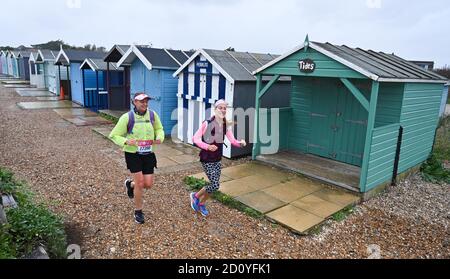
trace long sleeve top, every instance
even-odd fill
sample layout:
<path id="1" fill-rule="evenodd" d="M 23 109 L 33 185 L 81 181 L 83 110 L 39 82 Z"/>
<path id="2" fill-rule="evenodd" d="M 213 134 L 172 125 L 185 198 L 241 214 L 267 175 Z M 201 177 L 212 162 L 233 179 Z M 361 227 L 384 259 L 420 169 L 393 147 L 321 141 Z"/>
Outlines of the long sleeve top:
<path id="1" fill-rule="evenodd" d="M 204 121 L 201 126 L 194 135 L 193 138 L 193 142 L 199 147 L 204 150 L 208 150 L 208 144 L 202 141 L 202 138 L 205 133 L 207 129 L 208 123 L 207 121 Z M 236 140 L 231 129 L 227 129 L 226 137 L 227 137 L 230 142 L 233 146 L 240 147 L 240 143 Z"/>
<path id="2" fill-rule="evenodd" d="M 146 114 L 142 116 L 138 114 L 134 113 L 135 121 L 132 134 L 128 134 L 127 130 L 129 117 L 127 112 L 120 117 L 118 122 L 111 132 L 109 137 L 114 143 L 123 148 L 123 151 L 131 153 L 136 153 L 138 149 L 138 146 L 133 146 L 125 145 L 125 143 L 128 139 L 143 140 L 160 140 L 162 144 L 164 140 L 165 135 L 162 124 L 158 115 L 154 112 L 154 123 L 155 124 L 151 125 L 150 120 L 150 114 L 148 109 Z"/>

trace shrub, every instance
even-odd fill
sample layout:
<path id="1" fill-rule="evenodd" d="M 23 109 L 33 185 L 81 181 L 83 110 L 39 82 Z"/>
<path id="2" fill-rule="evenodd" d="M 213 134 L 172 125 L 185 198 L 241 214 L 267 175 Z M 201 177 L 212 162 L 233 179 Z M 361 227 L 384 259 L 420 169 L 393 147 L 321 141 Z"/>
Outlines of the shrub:
<path id="1" fill-rule="evenodd" d="M 50 257 L 55 258 L 61 258 L 65 257 L 66 249 L 66 236 L 63 221 L 61 217 L 53 213 L 43 204 L 34 202 L 32 193 L 27 188 L 24 182 L 15 181 L 11 172 L 0 167 L 0 192 L 12 195 L 16 200 L 18 204 L 18 208 L 9 208 L 5 210 L 9 224 L 0 225 L 0 258 L 19 258 L 30 253 L 40 244 L 45 247 Z"/>

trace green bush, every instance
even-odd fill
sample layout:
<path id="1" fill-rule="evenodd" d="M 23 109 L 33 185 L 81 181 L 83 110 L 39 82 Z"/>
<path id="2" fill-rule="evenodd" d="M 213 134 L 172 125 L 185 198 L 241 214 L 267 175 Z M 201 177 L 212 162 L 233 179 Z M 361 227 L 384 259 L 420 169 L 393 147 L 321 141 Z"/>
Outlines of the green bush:
<path id="1" fill-rule="evenodd" d="M 442 161 L 438 159 L 436 155 L 433 154 L 421 167 L 422 176 L 425 180 L 430 182 L 435 183 L 443 182 L 450 183 L 450 170 L 444 169 L 443 164 L 442 166 Z"/>
<path id="2" fill-rule="evenodd" d="M 33 202 L 33 196 L 27 188 L 25 183 L 15 181 L 13 177 L 12 173 L 0 167 L 0 192 L 9 194 L 13 196 L 18 204 L 18 208 L 9 208 L 5 210 L 7 215 L 8 223 L 0 226 L 0 258 L 19 258 L 30 253 L 39 245 L 43 245 L 51 258 L 61 258 L 65 257 L 66 249 L 66 235 L 62 218 L 54 214 L 43 204 Z"/>
<path id="3" fill-rule="evenodd" d="M 427 161 L 423 163 L 421 167 L 422 177 L 427 181 L 435 183 L 443 182 L 450 183 L 450 170 L 444 168 L 442 163 L 450 161 L 450 117 L 446 117 L 440 121 L 438 130 L 437 131 L 432 155 Z"/>

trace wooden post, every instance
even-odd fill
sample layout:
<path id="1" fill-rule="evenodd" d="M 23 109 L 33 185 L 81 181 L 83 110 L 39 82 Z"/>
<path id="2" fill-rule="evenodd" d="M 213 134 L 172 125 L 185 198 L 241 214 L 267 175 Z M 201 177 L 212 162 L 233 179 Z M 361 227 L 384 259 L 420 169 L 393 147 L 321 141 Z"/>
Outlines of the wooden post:
<path id="1" fill-rule="evenodd" d="M 84 106 L 89 108 L 89 96 L 85 96 L 88 94 L 86 94 L 85 79 L 85 69 L 82 69 L 82 86 L 83 98 L 83 102 Z"/>
<path id="2" fill-rule="evenodd" d="M 252 155 L 252 159 L 255 160 L 257 155 L 259 155 L 259 119 L 260 99 L 260 94 L 262 82 L 262 78 L 260 74 L 257 75 L 256 90 L 255 110 L 254 133 L 254 139 Z"/>
<path id="3" fill-rule="evenodd" d="M 111 99 L 110 82 L 110 63 L 108 60 L 107 64 L 107 68 L 106 83 L 107 88 L 106 89 L 108 93 L 108 99 L 107 97 L 108 103 L 108 109 L 112 108 L 111 107 Z"/>
<path id="4" fill-rule="evenodd" d="M 71 86 L 69 86 L 70 84 L 69 70 L 69 66 L 66 66 L 67 70 L 67 86 L 68 84 L 67 92 L 68 90 L 67 95 L 70 96 L 70 100 L 71 98 Z"/>
<path id="5" fill-rule="evenodd" d="M 361 168 L 360 183 L 360 190 L 363 194 L 366 189 L 367 175 L 371 149 L 372 143 L 372 135 L 375 123 L 376 113 L 377 102 L 379 89 L 379 81 L 372 81 L 372 86 L 370 100 L 370 105 L 369 109 L 366 136 L 364 152 L 363 157 L 363 163 Z"/>
<path id="6" fill-rule="evenodd" d="M 96 72 L 96 92 L 97 94 L 96 93 L 97 100 L 96 111 L 97 113 L 100 107 L 100 101 L 99 86 L 98 73 L 98 69 Z"/>

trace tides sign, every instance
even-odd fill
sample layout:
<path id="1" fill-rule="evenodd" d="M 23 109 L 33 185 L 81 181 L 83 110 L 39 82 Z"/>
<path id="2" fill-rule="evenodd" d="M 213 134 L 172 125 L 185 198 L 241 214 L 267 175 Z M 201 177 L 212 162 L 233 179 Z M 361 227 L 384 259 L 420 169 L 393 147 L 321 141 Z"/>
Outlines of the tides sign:
<path id="1" fill-rule="evenodd" d="M 312 73 L 316 69 L 316 65 L 314 61 L 310 59 L 304 59 L 299 61 L 299 68 L 301 72 L 306 73 Z"/>

